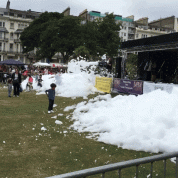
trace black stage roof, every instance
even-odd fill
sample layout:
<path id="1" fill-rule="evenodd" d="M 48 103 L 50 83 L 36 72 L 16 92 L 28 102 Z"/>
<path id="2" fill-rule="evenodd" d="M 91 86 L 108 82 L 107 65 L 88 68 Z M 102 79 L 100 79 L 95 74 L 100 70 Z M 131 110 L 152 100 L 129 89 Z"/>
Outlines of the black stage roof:
<path id="1" fill-rule="evenodd" d="M 121 43 L 121 50 L 126 50 L 126 52 L 141 51 L 139 52 L 148 51 L 165 50 L 174 49 L 178 49 L 178 32 L 177 32 L 175 33 L 174 33 L 163 35 L 152 37 L 140 39 L 127 41 Z"/>

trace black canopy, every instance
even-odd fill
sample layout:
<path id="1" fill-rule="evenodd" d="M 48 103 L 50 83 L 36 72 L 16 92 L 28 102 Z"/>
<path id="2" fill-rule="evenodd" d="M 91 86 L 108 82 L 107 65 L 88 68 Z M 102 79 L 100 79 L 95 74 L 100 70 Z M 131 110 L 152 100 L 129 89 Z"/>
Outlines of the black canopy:
<path id="1" fill-rule="evenodd" d="M 12 59 L 8 59 L 10 60 L 0 61 L 0 66 L 1 64 L 12 65 L 25 65 L 25 64 L 19 61 L 14 60 Z"/>

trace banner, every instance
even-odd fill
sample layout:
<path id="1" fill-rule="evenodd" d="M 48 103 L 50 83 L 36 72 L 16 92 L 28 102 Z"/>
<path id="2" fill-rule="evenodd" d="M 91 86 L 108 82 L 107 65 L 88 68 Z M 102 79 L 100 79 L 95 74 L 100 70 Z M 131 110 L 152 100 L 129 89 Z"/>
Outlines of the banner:
<path id="1" fill-rule="evenodd" d="M 133 80 L 121 79 L 115 78 L 113 82 L 113 91 L 116 91 L 122 93 L 137 94 L 135 95 L 143 94 L 143 81 Z"/>
<path id="2" fill-rule="evenodd" d="M 97 90 L 102 91 L 108 93 L 112 92 L 111 91 L 112 78 L 100 77 L 96 77 L 95 84 L 95 88 L 96 86 Z"/>
<path id="3" fill-rule="evenodd" d="M 173 88 L 173 87 L 177 87 L 177 85 L 175 84 L 159 83 L 147 82 L 146 81 L 144 82 L 143 93 L 148 93 L 158 89 L 165 91 L 168 91 L 166 92 L 171 93 Z"/>

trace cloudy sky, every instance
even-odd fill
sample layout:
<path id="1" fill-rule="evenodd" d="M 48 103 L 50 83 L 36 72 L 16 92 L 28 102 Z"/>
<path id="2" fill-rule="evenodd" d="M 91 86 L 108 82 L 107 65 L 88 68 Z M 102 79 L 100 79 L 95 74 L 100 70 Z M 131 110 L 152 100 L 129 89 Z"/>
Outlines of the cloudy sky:
<path id="1" fill-rule="evenodd" d="M 124 17 L 132 15 L 134 15 L 136 20 L 143 17 L 148 17 L 150 21 L 174 15 L 174 16 L 178 17 L 178 10 L 177 12 L 178 5 L 178 1 L 172 0 L 137 0 L 87 0 L 89 1 L 81 0 L 10 0 L 11 4 L 10 3 L 10 8 L 20 10 L 26 10 L 31 9 L 32 11 L 45 12 L 43 11 L 54 12 L 60 12 L 60 13 L 68 7 L 72 8 L 71 9 L 71 15 L 77 15 L 85 9 L 89 11 L 99 11 L 103 13 L 107 12 L 121 15 Z M 1 9 L 6 7 L 7 0 L 0 0 L 0 5 Z"/>

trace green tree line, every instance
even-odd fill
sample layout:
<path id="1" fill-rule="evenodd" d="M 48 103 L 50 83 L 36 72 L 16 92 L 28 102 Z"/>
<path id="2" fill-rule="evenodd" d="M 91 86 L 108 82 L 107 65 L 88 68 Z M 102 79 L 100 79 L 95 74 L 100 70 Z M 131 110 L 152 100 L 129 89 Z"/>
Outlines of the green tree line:
<path id="1" fill-rule="evenodd" d="M 46 58 L 51 60 L 54 55 L 58 52 L 62 54 L 64 61 L 62 62 L 68 62 L 69 57 L 72 55 L 81 55 L 82 57 L 89 56 L 97 56 L 105 54 L 112 57 L 117 55 L 120 44 L 119 32 L 120 28 L 120 24 L 115 24 L 115 18 L 113 14 L 108 14 L 105 18 L 94 21 L 87 21 L 87 23 L 82 23 L 83 19 L 79 17 L 73 16 L 66 16 L 62 13 L 52 12 L 46 12 L 41 14 L 39 18 L 34 20 L 27 28 L 25 28 L 20 37 L 24 53 L 26 53 L 36 49 L 36 55 L 38 59 Z"/>

